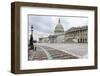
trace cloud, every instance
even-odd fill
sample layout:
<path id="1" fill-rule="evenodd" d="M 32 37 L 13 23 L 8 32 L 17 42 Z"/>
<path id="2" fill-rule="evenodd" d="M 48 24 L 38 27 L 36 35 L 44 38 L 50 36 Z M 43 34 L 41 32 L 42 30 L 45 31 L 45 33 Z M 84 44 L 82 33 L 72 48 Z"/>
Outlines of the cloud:
<path id="1" fill-rule="evenodd" d="M 34 30 L 36 30 L 42 32 L 53 33 L 52 27 L 53 29 L 54 25 L 54 24 L 51 18 L 52 17 L 42 16 L 29 16 L 29 29 L 31 24 L 32 26 L 33 24 Z"/>

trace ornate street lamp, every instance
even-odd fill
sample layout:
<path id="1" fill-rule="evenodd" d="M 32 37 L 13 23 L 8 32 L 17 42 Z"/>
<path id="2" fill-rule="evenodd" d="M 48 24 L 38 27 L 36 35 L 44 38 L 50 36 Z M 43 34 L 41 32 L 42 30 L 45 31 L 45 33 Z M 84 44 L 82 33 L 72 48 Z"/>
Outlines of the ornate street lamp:
<path id="1" fill-rule="evenodd" d="M 30 48 L 34 50 L 33 38 L 33 25 L 31 25 L 31 30 L 30 41 Z"/>
<path id="2" fill-rule="evenodd" d="M 31 25 L 31 33 L 33 36 L 33 25 Z"/>

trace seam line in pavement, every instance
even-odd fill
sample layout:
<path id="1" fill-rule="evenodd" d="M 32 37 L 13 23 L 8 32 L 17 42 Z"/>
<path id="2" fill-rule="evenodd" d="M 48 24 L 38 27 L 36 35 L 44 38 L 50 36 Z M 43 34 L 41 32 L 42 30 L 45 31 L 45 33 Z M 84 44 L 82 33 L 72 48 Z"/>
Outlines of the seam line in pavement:
<path id="1" fill-rule="evenodd" d="M 43 48 L 44 47 L 38 46 L 39 47 L 44 51 L 50 61 L 52 58 L 49 52 L 45 51 L 47 50 Z"/>

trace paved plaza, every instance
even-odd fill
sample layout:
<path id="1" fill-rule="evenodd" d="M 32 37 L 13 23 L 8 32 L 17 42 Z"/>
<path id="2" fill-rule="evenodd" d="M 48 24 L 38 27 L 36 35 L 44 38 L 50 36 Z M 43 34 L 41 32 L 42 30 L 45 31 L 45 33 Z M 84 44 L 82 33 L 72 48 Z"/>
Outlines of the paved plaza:
<path id="1" fill-rule="evenodd" d="M 54 44 L 53 42 L 53 44 L 49 43 L 51 44 L 47 43 L 36 43 L 34 44 L 36 48 L 36 51 L 31 49 L 28 50 L 28 60 L 45 60 L 60 59 L 72 59 L 83 58 L 87 58 L 88 50 L 88 44 L 86 43 L 69 43 L 63 44 L 65 43 L 60 44 L 62 43 L 58 44 Z"/>

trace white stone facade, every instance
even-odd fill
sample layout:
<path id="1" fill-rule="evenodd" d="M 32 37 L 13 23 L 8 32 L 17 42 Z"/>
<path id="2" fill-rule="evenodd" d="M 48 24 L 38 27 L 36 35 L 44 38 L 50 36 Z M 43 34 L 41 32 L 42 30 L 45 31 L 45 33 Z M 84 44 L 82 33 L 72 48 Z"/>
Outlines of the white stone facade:
<path id="1" fill-rule="evenodd" d="M 87 35 L 88 29 L 88 27 L 87 26 L 83 26 L 81 27 L 73 27 L 70 29 L 66 31 L 64 40 L 66 41 L 64 42 L 72 42 L 83 43 L 87 43 L 88 41 L 87 37 L 88 39 L 88 33 Z"/>

